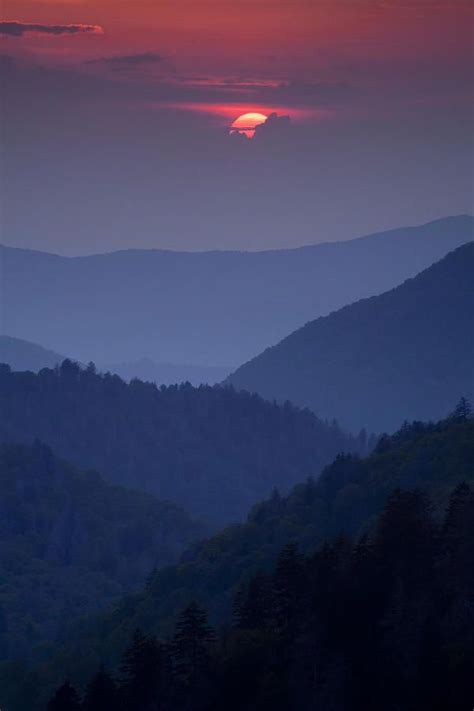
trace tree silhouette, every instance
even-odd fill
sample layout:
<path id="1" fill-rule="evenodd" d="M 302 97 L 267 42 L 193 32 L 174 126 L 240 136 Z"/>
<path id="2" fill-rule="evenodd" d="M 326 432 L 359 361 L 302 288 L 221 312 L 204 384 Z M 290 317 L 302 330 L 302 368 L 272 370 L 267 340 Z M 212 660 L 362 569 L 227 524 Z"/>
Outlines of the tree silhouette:
<path id="1" fill-rule="evenodd" d="M 189 688 L 195 685 L 200 675 L 207 670 L 210 658 L 210 647 L 215 638 L 214 632 L 208 623 L 207 613 L 198 606 L 196 602 L 191 602 L 180 615 L 172 642 L 173 667 L 176 679 L 182 685 Z"/>
<path id="2" fill-rule="evenodd" d="M 126 711 L 133 711 L 137 709 L 144 711 L 155 710 L 162 688 L 164 660 L 163 647 L 155 638 L 145 636 L 141 631 L 137 630 L 134 635 L 131 643 L 124 656 L 121 667 L 121 675 L 120 692 Z"/>
<path id="3" fill-rule="evenodd" d="M 471 419 L 473 414 L 471 405 L 468 399 L 464 397 L 461 397 L 454 410 L 451 416 L 453 420 L 460 421 L 465 421 Z"/>
<path id="4" fill-rule="evenodd" d="M 104 711 L 107 709 L 114 709 L 117 703 L 117 691 L 115 683 L 112 677 L 102 667 L 89 683 L 86 688 L 83 706 L 84 711 Z"/>
<path id="5" fill-rule="evenodd" d="M 297 611 L 299 597 L 303 588 L 304 582 L 304 572 L 303 557 L 299 554 L 297 545 L 293 542 L 284 547 L 278 558 L 273 579 L 274 617 L 277 627 L 284 629 L 290 624 Z"/>
<path id="6" fill-rule="evenodd" d="M 81 711 L 81 704 L 79 695 L 71 685 L 69 681 L 66 681 L 56 692 L 48 704 L 47 711 Z"/>
<path id="7" fill-rule="evenodd" d="M 235 627 L 242 629 L 264 629 L 270 620 L 272 596 L 271 595 L 271 581 L 268 575 L 260 572 L 246 585 L 242 585 L 235 596 L 233 610 Z"/>

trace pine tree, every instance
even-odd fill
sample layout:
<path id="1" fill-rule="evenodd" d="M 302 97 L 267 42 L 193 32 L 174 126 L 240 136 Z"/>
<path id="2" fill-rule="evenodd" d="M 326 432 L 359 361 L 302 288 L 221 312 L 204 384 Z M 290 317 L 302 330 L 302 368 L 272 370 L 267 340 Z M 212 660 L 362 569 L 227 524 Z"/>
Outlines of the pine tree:
<path id="1" fill-rule="evenodd" d="M 83 707 L 84 711 L 104 711 L 108 709 L 114 709 L 117 703 L 117 691 L 115 683 L 112 677 L 102 667 L 99 672 L 95 675 L 89 683 L 86 689 Z"/>
<path id="2" fill-rule="evenodd" d="M 462 422 L 471 419 L 473 414 L 471 405 L 468 399 L 464 397 L 461 397 L 452 414 L 451 417 L 453 420 Z"/>
<path id="3" fill-rule="evenodd" d="M 273 580 L 274 619 L 277 625 L 280 629 L 286 628 L 292 621 L 297 611 L 303 589 L 304 572 L 303 557 L 299 554 L 297 544 L 291 543 L 284 547 L 278 558 Z"/>
<path id="4" fill-rule="evenodd" d="M 126 711 L 134 711 L 138 709 L 145 711 L 154 710 L 158 705 L 163 685 L 163 677 L 164 657 L 162 645 L 154 638 L 145 636 L 138 629 L 134 635 L 131 643 L 124 656 L 121 667 L 121 674 L 120 693 Z"/>
<path id="5" fill-rule="evenodd" d="M 235 627 L 239 629 L 261 629 L 265 628 L 269 621 L 272 600 L 271 591 L 271 583 L 268 576 L 261 572 L 256 574 L 248 585 L 242 586 L 235 596 L 233 608 Z"/>
<path id="6" fill-rule="evenodd" d="M 8 625 L 6 615 L 2 606 L 0 604 L 0 662 L 6 659 L 8 655 L 9 649 L 9 644 Z"/>
<path id="7" fill-rule="evenodd" d="M 208 624 L 207 613 L 198 606 L 196 602 L 192 602 L 182 613 L 178 621 L 172 643 L 173 667 L 175 676 L 179 684 L 188 688 L 192 687 L 198 682 L 200 675 L 205 673 L 209 667 L 211 645 L 215 638 L 213 630 Z"/>
<path id="8" fill-rule="evenodd" d="M 407 491 L 397 490 L 389 497 L 386 506 L 379 519 L 375 541 L 376 550 L 380 566 L 380 573 L 388 586 L 393 578 L 400 578 L 411 596 L 416 596 L 418 587 L 427 584 L 433 577 L 433 562 L 436 540 L 436 530 L 432 516 L 431 505 L 426 495 L 420 491 Z"/>
<path id="9" fill-rule="evenodd" d="M 469 595 L 470 591 L 474 590 L 474 494 L 468 484 L 464 482 L 457 486 L 451 496 L 446 515 L 442 533 L 442 567 L 446 581 L 451 590 L 459 594 Z"/>
<path id="10" fill-rule="evenodd" d="M 81 711 L 81 704 L 79 695 L 71 685 L 69 681 L 66 681 L 56 692 L 48 703 L 47 711 Z"/>

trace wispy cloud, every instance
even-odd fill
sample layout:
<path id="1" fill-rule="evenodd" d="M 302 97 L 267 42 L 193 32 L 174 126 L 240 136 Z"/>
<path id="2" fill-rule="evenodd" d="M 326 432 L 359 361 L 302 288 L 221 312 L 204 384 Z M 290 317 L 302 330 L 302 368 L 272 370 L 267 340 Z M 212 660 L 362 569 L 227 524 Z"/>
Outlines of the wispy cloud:
<path id="1" fill-rule="evenodd" d="M 93 34 L 105 34 L 103 29 L 100 25 L 84 24 L 50 25 L 49 24 L 31 23 L 16 21 L 4 21 L 0 23 L 0 34 L 15 37 L 20 37 L 26 34 L 34 33 L 37 34 L 60 35 Z"/>
<path id="2" fill-rule="evenodd" d="M 165 61 L 165 57 L 159 53 L 151 52 L 142 53 L 127 55 L 117 55 L 89 60 L 86 64 L 100 64 L 124 67 L 132 67 L 156 63 L 160 63 Z"/>

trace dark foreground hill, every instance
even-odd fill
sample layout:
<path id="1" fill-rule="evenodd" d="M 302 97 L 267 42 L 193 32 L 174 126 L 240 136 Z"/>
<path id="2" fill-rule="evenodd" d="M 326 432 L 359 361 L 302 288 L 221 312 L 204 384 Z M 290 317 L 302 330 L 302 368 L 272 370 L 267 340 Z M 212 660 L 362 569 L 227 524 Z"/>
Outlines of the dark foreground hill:
<path id="1" fill-rule="evenodd" d="M 399 491 L 393 493 L 377 520 L 371 535 L 356 541 L 341 539 L 329 542 L 310 555 L 303 556 L 293 543 L 284 548 L 271 572 L 255 574 L 234 596 L 233 627 L 215 634 L 203 609 L 193 601 L 182 610 L 169 644 L 137 630 L 123 654 L 120 672 L 111 673 L 101 667 L 92 675 L 84 693 L 85 709 L 120 708 L 129 711 L 156 709 L 163 711 L 276 711 L 313 711 L 317 709 L 336 711 L 468 711 L 474 691 L 474 615 L 471 607 L 474 590 L 474 492 L 465 482 L 452 490 L 446 515 L 439 521 L 433 517 L 428 497 L 420 491 Z M 78 708 L 79 694 L 67 681 L 52 694 L 48 711 Z"/>
<path id="2" fill-rule="evenodd" d="M 390 292 L 352 304 L 328 316 L 309 323 L 237 370 L 228 380 L 229 384 L 281 401 L 288 399 L 299 405 L 309 407 L 323 417 L 337 417 L 344 425 L 357 430 L 364 426 L 373 431 L 393 430 L 402 419 L 438 419 L 448 410 L 453 394 L 474 396 L 474 243 L 468 243 L 448 255 L 442 260 Z"/>
<path id="3" fill-rule="evenodd" d="M 55 639 L 64 627 L 85 614 L 108 606 L 115 600 L 143 584 L 151 570 L 177 561 L 184 548 L 204 535 L 207 529 L 189 518 L 176 506 L 158 501 L 149 495 L 108 485 L 94 472 L 80 472 L 67 463 L 56 458 L 47 446 L 37 443 L 29 447 L 21 445 L 0 445 L 0 657 L 15 658 L 30 654 L 32 647 Z"/>
<path id="4" fill-rule="evenodd" d="M 255 501 L 269 495 L 275 485 L 287 490 L 296 482 L 309 475 L 317 475 L 339 452 L 364 450 L 366 443 L 343 433 L 336 424 L 328 425 L 308 411 L 301 411 L 288 404 L 281 407 L 246 393 L 236 393 L 232 388 L 206 387 L 194 388 L 188 384 L 161 388 L 135 380 L 128 385 L 117 376 L 96 374 L 92 367 L 85 370 L 66 360 L 59 369 L 42 371 L 38 374 L 13 372 L 6 366 L 0 367 L 0 441 L 31 443 L 36 437 L 49 444 L 56 453 L 82 468 L 96 468 L 108 481 L 152 492 L 159 498 L 176 502 L 198 517 L 220 523 L 242 518 Z"/>
<path id="5" fill-rule="evenodd" d="M 171 636 L 178 619 L 178 636 L 169 650 L 176 664 L 183 649 L 183 635 L 194 619 L 207 645 L 205 618 L 191 608 L 179 621 L 179 612 L 194 600 L 209 612 L 212 625 L 228 631 L 233 613 L 236 632 L 221 636 L 212 666 L 213 684 L 195 689 L 196 698 L 182 706 L 187 709 L 249 709 L 288 708 L 375 709 L 417 709 L 404 695 L 413 692 L 412 678 L 424 685 L 433 673 L 432 663 L 440 664 L 440 685 L 449 678 L 449 694 L 468 678 L 474 632 L 472 614 L 466 604 L 473 591 L 474 549 L 472 495 L 461 486 L 450 503 L 451 516 L 438 529 L 451 494 L 461 483 L 474 484 L 474 421 L 462 407 L 453 418 L 431 425 L 419 423 L 404 426 L 396 435 L 384 438 L 370 457 L 340 456 L 318 480 L 299 485 L 286 497 L 275 496 L 252 510 L 247 523 L 227 529 L 191 550 L 180 565 L 157 571 L 140 594 L 130 596 L 105 615 L 89 620 L 69 632 L 67 644 L 33 674 L 20 666 L 5 666 L 0 674 L 4 697 L 30 685 L 44 694 L 67 677 L 81 686 L 102 662 L 114 672 L 137 627 L 164 640 Z M 417 700 L 420 709 L 465 708 L 440 696 L 440 706 L 432 706 L 433 696 Z M 323 541 L 343 535 L 354 538 L 365 535 L 356 547 L 344 541 L 326 546 L 312 556 Z M 227 702 L 223 696 L 214 706 L 208 701 L 229 684 Z M 349 705 L 340 692 L 353 693 L 358 677 L 362 684 Z M 394 695 L 380 705 L 380 695 L 395 683 Z M 300 552 L 311 556 L 304 561 L 291 546 L 280 552 L 288 543 L 297 542 Z M 181 709 L 181 697 L 172 699 L 171 708 Z M 12 703 L 13 711 L 23 711 L 28 707 Z M 430 648 L 437 659 L 422 657 Z M 418 663 L 428 664 L 421 678 Z M 163 705 L 170 690 L 161 689 Z M 425 495 L 434 501 L 431 514 Z"/>
<path id="6" fill-rule="evenodd" d="M 7 363 L 13 370 L 22 371 L 28 370 L 36 372 L 44 368 L 53 368 L 64 360 L 64 357 L 39 345 L 20 339 L 0 335 L 0 363 Z"/>
<path id="7" fill-rule="evenodd" d="M 227 252 L 181 253 L 166 251 L 131 250 L 109 254 L 69 258 L 27 250 L 0 247 L 0 270 L 4 328 L 10 335 L 40 343 L 85 362 L 91 359 L 100 364 L 128 362 L 147 357 L 157 362 L 181 363 L 185 360 L 195 365 L 234 364 L 242 363 L 308 321 L 362 298 L 378 294 L 397 285 L 443 257 L 446 253 L 474 237 L 474 219 L 468 216 L 457 216 L 416 227 L 407 227 L 345 242 L 320 244 L 299 249 L 258 252 Z"/>

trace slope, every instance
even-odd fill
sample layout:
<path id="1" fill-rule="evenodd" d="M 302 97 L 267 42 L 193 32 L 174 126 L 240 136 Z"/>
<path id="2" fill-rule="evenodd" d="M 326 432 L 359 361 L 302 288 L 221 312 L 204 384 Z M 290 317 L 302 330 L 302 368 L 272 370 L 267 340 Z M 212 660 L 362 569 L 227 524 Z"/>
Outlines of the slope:
<path id="1" fill-rule="evenodd" d="M 227 381 L 235 387 L 257 392 L 266 398 L 287 399 L 301 406 L 307 406 L 324 418 L 337 417 L 346 427 L 358 429 L 364 426 L 373 431 L 393 430 L 402 419 L 437 419 L 447 411 L 454 396 L 474 396 L 474 244 L 468 243 L 448 255 L 442 260 L 390 292 L 355 303 L 328 316 L 309 323 L 238 369 Z"/>

